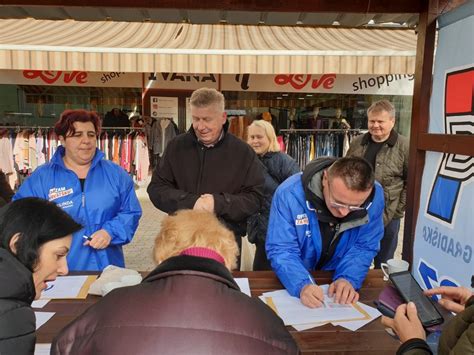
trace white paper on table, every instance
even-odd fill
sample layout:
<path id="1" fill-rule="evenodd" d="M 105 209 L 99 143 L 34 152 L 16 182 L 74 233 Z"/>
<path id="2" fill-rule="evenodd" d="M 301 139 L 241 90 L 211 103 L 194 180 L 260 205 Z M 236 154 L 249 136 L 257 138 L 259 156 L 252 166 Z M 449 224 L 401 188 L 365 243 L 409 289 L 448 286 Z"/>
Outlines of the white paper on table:
<path id="1" fill-rule="evenodd" d="M 83 276 L 63 276 L 59 277 L 54 281 L 46 283 L 48 284 L 47 289 L 42 292 L 41 299 L 55 299 L 72 298 L 76 298 L 88 277 L 87 274 Z"/>
<path id="2" fill-rule="evenodd" d="M 41 299 L 33 301 L 31 307 L 34 308 L 42 308 L 51 300 L 49 299 Z"/>
<path id="3" fill-rule="evenodd" d="M 52 318 L 51 317 L 56 313 L 54 312 L 35 312 L 36 322 L 36 330 L 37 330 L 48 321 Z"/>
<path id="4" fill-rule="evenodd" d="M 249 282 L 248 278 L 234 278 L 235 281 L 239 287 L 242 293 L 244 293 L 250 297 L 251 297 L 251 294 Z"/>
<path id="5" fill-rule="evenodd" d="M 333 297 L 329 297 L 327 294 L 328 290 L 328 285 L 319 285 L 323 289 L 324 297 L 324 302 L 322 307 L 312 309 L 302 304 L 299 298 L 290 296 L 286 290 L 281 290 L 263 294 L 268 298 L 268 294 L 272 295 L 272 300 L 277 310 L 278 315 L 280 316 L 286 325 L 294 325 L 313 323 L 320 323 L 332 321 L 338 321 L 357 318 L 365 318 L 365 315 L 355 308 L 350 304 L 348 305 L 335 303 Z"/>
<path id="6" fill-rule="evenodd" d="M 49 355 L 51 350 L 51 343 L 47 344 L 39 344 L 37 343 L 35 347 L 34 355 Z"/>
<path id="7" fill-rule="evenodd" d="M 298 331 L 301 331 L 317 327 L 322 326 L 329 323 L 330 322 L 323 322 L 319 323 L 314 323 L 300 324 L 296 324 L 290 325 Z"/>
<path id="8" fill-rule="evenodd" d="M 291 297 L 289 293 L 288 293 L 286 289 L 282 289 L 284 290 L 279 290 L 268 292 L 266 292 L 262 293 L 262 296 L 265 297 L 269 297 L 273 298 L 280 297 Z"/>
<path id="9" fill-rule="evenodd" d="M 367 320 L 354 321 L 342 322 L 332 322 L 333 325 L 338 325 L 345 328 L 349 330 L 355 331 L 359 329 L 372 321 L 380 316 L 381 316 L 381 314 L 377 309 L 364 304 L 360 302 L 356 303 L 364 310 L 368 313 L 371 318 Z"/>

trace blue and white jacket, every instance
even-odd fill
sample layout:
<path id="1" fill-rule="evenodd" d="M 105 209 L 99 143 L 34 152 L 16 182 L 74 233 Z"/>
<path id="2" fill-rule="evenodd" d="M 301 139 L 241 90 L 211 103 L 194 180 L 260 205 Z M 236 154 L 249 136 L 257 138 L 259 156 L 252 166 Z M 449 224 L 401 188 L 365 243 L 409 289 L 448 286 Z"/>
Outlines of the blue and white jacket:
<path id="1" fill-rule="evenodd" d="M 302 288 L 306 285 L 311 283 L 312 279 L 308 271 L 314 270 L 322 253 L 322 242 L 317 214 L 311 203 L 307 200 L 301 174 L 295 174 L 279 186 L 273 197 L 266 243 L 267 256 L 271 263 L 273 269 L 290 294 L 295 297 L 299 297 Z M 372 261 L 379 249 L 380 241 L 383 236 L 383 220 L 384 200 L 382 186 L 376 181 L 372 201 L 367 204 L 366 213 L 360 218 L 341 223 L 336 235 L 340 234 L 338 243 L 332 258 L 322 266 L 322 270 L 329 270 L 334 271 L 333 280 L 343 278 L 350 282 L 355 289 L 359 289 L 365 278 Z M 318 173 L 322 176 L 322 168 Z"/>
<path id="2" fill-rule="evenodd" d="M 108 160 L 104 159 L 104 154 L 97 149 L 85 182 L 83 192 L 78 176 L 72 171 L 65 167 L 63 159 L 65 148 L 60 145 L 49 163 L 40 166 L 21 186 L 13 199 L 35 196 L 55 202 L 85 228 L 73 235 L 70 252 L 67 257 L 69 269 L 73 271 L 80 270 L 102 270 L 107 266 L 111 264 L 124 267 L 124 257 L 122 249 L 122 245 L 129 243 L 132 239 L 137 228 L 142 211 L 134 190 L 133 181 L 123 168 Z M 82 236 L 89 236 L 101 229 L 106 230 L 111 237 L 111 243 L 106 249 L 98 250 L 82 244 L 86 241 Z"/>

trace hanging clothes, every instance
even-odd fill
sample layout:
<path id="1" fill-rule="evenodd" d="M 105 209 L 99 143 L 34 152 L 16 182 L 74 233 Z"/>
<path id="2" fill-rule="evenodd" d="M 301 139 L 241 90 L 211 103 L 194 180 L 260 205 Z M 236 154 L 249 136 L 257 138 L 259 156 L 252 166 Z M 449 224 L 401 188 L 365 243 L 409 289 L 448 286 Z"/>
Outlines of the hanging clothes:
<path id="1" fill-rule="evenodd" d="M 287 154 L 294 158 L 298 163 L 302 171 L 307 163 L 318 157 L 324 156 L 343 157 L 347 151 L 352 138 L 362 133 L 358 130 L 316 130 L 305 130 L 301 131 L 287 130 L 282 130 Z"/>

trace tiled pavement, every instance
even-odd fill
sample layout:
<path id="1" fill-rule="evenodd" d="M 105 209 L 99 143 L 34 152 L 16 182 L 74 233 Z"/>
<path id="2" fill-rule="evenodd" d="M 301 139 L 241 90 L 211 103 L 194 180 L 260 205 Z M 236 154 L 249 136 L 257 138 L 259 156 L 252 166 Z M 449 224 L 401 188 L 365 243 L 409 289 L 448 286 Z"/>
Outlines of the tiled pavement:
<path id="1" fill-rule="evenodd" d="M 153 250 L 154 240 L 161 227 L 161 221 L 166 214 L 155 208 L 149 199 L 146 191 L 146 187 L 142 187 L 135 191 L 142 207 L 143 213 L 136 233 L 132 242 L 124 247 L 125 261 L 126 267 L 129 268 L 141 271 L 148 271 L 153 269 L 155 265 L 152 255 Z"/>
<path id="2" fill-rule="evenodd" d="M 143 210 L 143 214 L 136 234 L 132 242 L 124 247 L 125 260 L 127 268 L 143 271 L 148 271 L 153 269 L 155 264 L 152 256 L 154 240 L 161 227 L 161 221 L 166 214 L 155 208 L 147 196 L 146 187 L 140 187 L 136 192 Z M 400 231 L 398 247 L 396 253 L 396 258 L 401 258 L 401 253 L 403 229 L 403 219 L 402 221 Z"/>

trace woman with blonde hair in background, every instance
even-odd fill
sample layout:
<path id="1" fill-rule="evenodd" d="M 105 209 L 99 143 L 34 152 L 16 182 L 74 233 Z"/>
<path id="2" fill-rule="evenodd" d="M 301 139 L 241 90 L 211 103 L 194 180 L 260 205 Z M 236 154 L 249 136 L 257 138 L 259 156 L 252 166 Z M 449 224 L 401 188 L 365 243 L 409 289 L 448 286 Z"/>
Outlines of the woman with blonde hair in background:
<path id="1" fill-rule="evenodd" d="M 272 197 L 277 187 L 285 180 L 301 170 L 295 160 L 285 153 L 281 152 L 273 126 L 269 123 L 263 120 L 255 120 L 248 128 L 248 143 L 255 151 L 263 165 L 264 176 L 265 180 L 264 185 L 264 199 L 260 212 L 248 218 L 247 227 L 247 233 L 249 242 L 254 243 L 256 247 L 255 257 L 253 265 L 253 270 L 272 270 L 266 255 L 265 248 L 265 243 Z"/>
<path id="2" fill-rule="evenodd" d="M 52 346 L 52 354 L 80 353 L 85 354 L 242 354 L 297 354 L 298 350 L 293 339 L 278 316 L 263 303 L 240 292 L 229 270 L 235 266 L 238 249 L 233 233 L 223 226 L 211 212 L 196 210 L 181 210 L 163 220 L 161 230 L 155 241 L 154 256 L 158 266 L 137 286 L 115 289 L 63 330 L 55 339 Z"/>

